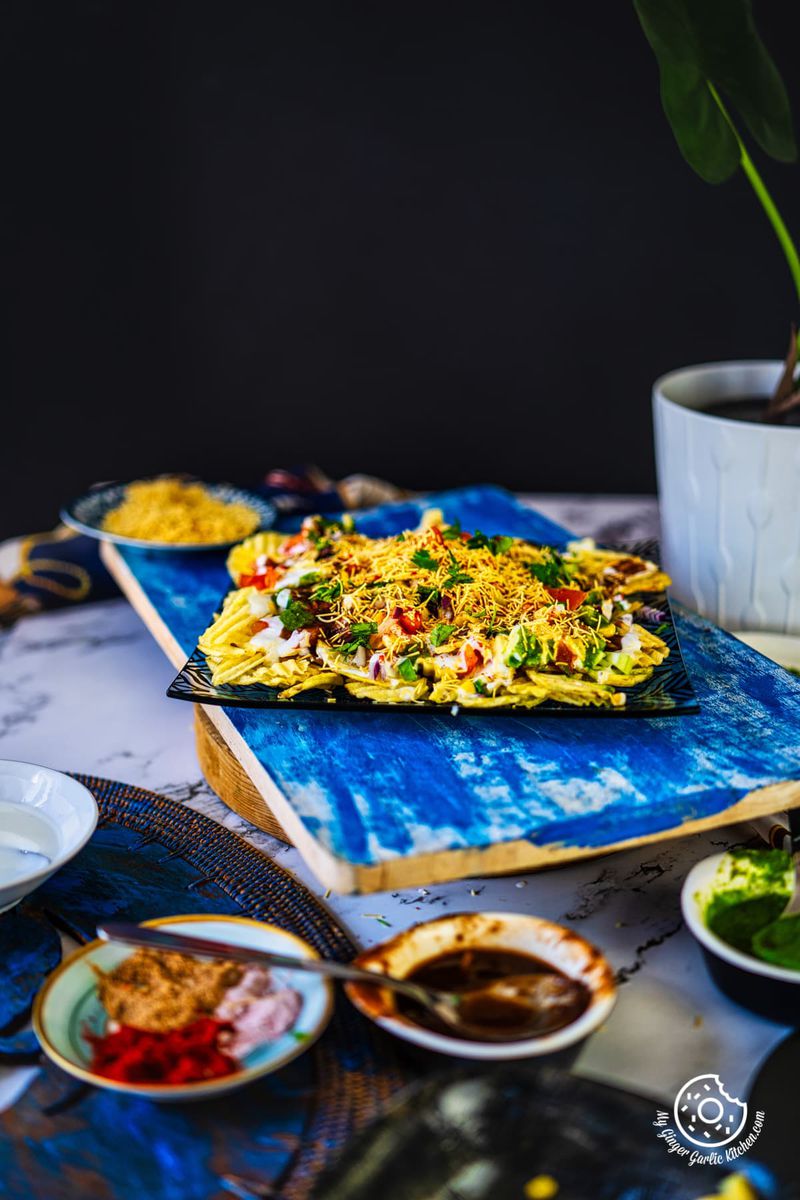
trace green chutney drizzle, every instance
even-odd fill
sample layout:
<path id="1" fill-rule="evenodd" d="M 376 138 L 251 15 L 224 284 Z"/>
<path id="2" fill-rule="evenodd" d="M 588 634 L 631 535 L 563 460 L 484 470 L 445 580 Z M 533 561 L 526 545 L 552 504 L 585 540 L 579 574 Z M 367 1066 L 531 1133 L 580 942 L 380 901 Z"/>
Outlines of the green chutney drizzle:
<path id="1" fill-rule="evenodd" d="M 757 957 L 775 965 L 791 969 L 800 970 L 800 914 L 795 914 L 774 922 L 758 932 L 753 939 L 753 950 Z"/>

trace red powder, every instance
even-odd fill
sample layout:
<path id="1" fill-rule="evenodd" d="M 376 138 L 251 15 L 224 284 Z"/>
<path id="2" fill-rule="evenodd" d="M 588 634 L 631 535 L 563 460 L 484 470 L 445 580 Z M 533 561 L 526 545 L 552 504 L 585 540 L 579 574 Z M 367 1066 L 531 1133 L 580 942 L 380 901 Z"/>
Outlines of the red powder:
<path id="1" fill-rule="evenodd" d="M 186 1026 L 166 1032 L 151 1032 L 124 1025 L 115 1032 L 100 1036 L 85 1034 L 93 1049 L 91 1071 L 107 1078 L 123 1082 L 149 1084 L 180 1084 L 227 1076 L 240 1068 L 237 1061 L 219 1049 L 219 1035 L 224 1030 L 230 1030 L 231 1026 L 210 1018 L 201 1018 Z"/>

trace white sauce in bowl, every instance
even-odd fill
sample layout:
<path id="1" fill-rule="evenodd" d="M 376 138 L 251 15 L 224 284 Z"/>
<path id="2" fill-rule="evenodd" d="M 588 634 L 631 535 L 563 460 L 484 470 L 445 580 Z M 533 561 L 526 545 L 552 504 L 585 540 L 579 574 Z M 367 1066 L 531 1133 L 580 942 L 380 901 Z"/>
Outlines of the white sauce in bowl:
<path id="1" fill-rule="evenodd" d="M 59 852 L 60 840 L 56 827 L 33 806 L 0 801 L 0 886 L 46 869 Z"/>

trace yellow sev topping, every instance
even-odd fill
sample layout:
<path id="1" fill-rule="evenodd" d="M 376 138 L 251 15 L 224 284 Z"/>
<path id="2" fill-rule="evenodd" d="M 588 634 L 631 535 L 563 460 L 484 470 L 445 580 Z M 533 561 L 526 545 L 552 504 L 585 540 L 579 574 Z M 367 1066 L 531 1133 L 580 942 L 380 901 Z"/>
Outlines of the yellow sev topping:
<path id="1" fill-rule="evenodd" d="M 187 483 L 175 477 L 163 477 L 158 479 L 138 481 L 127 486 L 122 502 L 106 515 L 101 527 L 107 532 L 147 541 L 174 544 L 211 544 L 229 542 L 245 537 L 259 526 L 259 514 L 244 503 L 224 501 L 210 494 L 202 484 Z"/>
<path id="2" fill-rule="evenodd" d="M 389 618 L 398 607 L 424 630 L 431 630 L 439 623 L 454 624 L 459 635 L 483 633 L 487 628 L 504 627 L 506 631 L 523 618 L 530 620 L 536 611 L 544 608 L 565 634 L 573 625 L 565 613 L 560 620 L 552 613 L 553 601 L 546 589 L 525 567 L 521 545 L 513 555 L 496 556 L 486 549 L 469 550 L 461 540 L 441 544 L 433 531 L 405 534 L 402 541 L 393 538 L 371 540 L 352 535 L 342 538 L 335 557 L 316 566 L 327 577 L 338 577 L 343 583 L 343 593 L 330 603 L 330 612 L 319 618 L 324 625 L 344 619 L 354 622 Z M 433 566 L 421 565 L 423 554 Z"/>

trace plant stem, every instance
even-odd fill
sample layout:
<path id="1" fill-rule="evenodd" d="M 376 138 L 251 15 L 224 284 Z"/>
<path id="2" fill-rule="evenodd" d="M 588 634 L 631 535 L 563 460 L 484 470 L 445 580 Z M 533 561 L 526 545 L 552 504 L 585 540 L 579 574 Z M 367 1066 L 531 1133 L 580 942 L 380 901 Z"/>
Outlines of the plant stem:
<path id="1" fill-rule="evenodd" d="M 798 296 L 800 301 L 800 257 L 789 232 L 780 214 L 752 160 L 730 116 L 713 84 L 709 80 L 708 87 L 723 116 L 737 141 L 740 154 L 740 164 L 763 208 L 774 230 L 786 258 Z M 798 344 L 800 347 L 800 335 L 798 335 Z"/>

